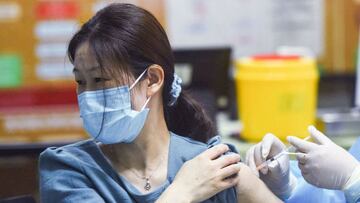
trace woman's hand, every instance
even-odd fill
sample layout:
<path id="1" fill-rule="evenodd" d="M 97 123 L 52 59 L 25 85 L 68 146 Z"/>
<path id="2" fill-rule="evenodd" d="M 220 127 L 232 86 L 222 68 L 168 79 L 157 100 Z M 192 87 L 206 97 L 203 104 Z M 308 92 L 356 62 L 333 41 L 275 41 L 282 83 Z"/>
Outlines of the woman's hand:
<path id="1" fill-rule="evenodd" d="M 282 201 L 276 197 L 266 186 L 251 170 L 247 165 L 241 163 L 240 166 L 241 168 L 239 174 L 238 172 L 239 181 L 236 187 L 237 192 L 237 196 L 238 202 L 257 203 L 262 202 L 273 203 L 277 203 Z"/>
<path id="2" fill-rule="evenodd" d="M 187 161 L 181 168 L 177 174 L 173 182 L 160 197 L 157 202 L 173 202 L 175 197 L 180 202 L 200 202 L 205 200 L 224 190 L 234 186 L 238 183 L 239 179 L 237 175 L 240 170 L 240 164 L 237 163 L 240 161 L 240 155 L 233 153 L 222 156 L 225 152 L 229 151 L 229 147 L 224 144 L 219 144 L 207 150 L 191 160 Z M 230 178 L 228 177 L 233 175 L 236 176 Z"/>

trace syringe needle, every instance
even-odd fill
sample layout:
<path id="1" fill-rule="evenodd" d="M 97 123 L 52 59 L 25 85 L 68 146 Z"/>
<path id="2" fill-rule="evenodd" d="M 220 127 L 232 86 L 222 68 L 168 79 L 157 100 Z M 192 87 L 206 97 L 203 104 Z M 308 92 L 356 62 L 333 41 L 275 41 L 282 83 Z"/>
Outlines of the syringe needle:
<path id="1" fill-rule="evenodd" d="M 287 154 L 292 155 L 296 155 L 299 153 L 289 152 L 296 148 L 292 147 L 294 146 L 290 146 L 287 148 L 286 149 L 275 156 L 267 160 L 258 166 L 257 167 L 257 168 L 255 169 L 260 170 L 271 163 L 272 161 L 276 160 L 282 156 L 282 155 Z M 311 137 L 309 136 L 305 138 L 302 140 L 306 141 L 310 139 Z"/>

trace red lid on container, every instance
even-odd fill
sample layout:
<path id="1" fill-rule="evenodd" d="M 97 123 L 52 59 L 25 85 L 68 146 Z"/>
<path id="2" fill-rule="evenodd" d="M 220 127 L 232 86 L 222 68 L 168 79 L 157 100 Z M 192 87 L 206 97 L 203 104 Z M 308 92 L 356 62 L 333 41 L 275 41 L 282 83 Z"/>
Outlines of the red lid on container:
<path id="1" fill-rule="evenodd" d="M 301 57 L 297 55 L 282 55 L 271 54 L 267 55 L 256 55 L 251 58 L 254 60 L 260 61 L 265 60 L 299 60 Z"/>

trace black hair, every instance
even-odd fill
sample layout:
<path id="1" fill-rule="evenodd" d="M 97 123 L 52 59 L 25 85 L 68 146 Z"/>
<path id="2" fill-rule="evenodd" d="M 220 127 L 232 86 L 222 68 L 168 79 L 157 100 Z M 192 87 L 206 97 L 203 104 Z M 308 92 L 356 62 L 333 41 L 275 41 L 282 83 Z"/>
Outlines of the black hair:
<path id="1" fill-rule="evenodd" d="M 141 8 L 131 4 L 114 3 L 100 10 L 88 21 L 79 30 L 71 39 L 68 48 L 68 57 L 73 64 L 77 48 L 83 43 L 87 42 L 94 53 L 97 60 L 101 68 L 111 67 L 108 72 L 115 68 L 122 73 L 132 75 L 135 79 L 148 67 L 153 64 L 161 66 L 164 72 L 164 85 L 162 95 L 165 121 L 169 130 L 177 134 L 191 138 L 200 141 L 205 142 L 216 134 L 216 128 L 201 106 L 184 91 L 181 92 L 174 106 L 168 106 L 171 99 L 170 93 L 174 77 L 174 59 L 171 47 L 165 31 L 161 25 L 151 13 Z"/>

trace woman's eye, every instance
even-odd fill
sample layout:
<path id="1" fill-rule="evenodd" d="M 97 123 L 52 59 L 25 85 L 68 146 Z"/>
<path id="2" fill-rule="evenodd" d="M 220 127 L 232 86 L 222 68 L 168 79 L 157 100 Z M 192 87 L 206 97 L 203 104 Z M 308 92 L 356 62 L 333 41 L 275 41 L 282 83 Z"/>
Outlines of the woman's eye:
<path id="1" fill-rule="evenodd" d="M 94 80 L 96 83 L 104 81 L 104 79 L 102 78 L 94 78 Z"/>
<path id="2" fill-rule="evenodd" d="M 82 85 L 84 83 L 82 81 L 78 80 L 76 80 L 76 82 L 78 85 Z"/>

